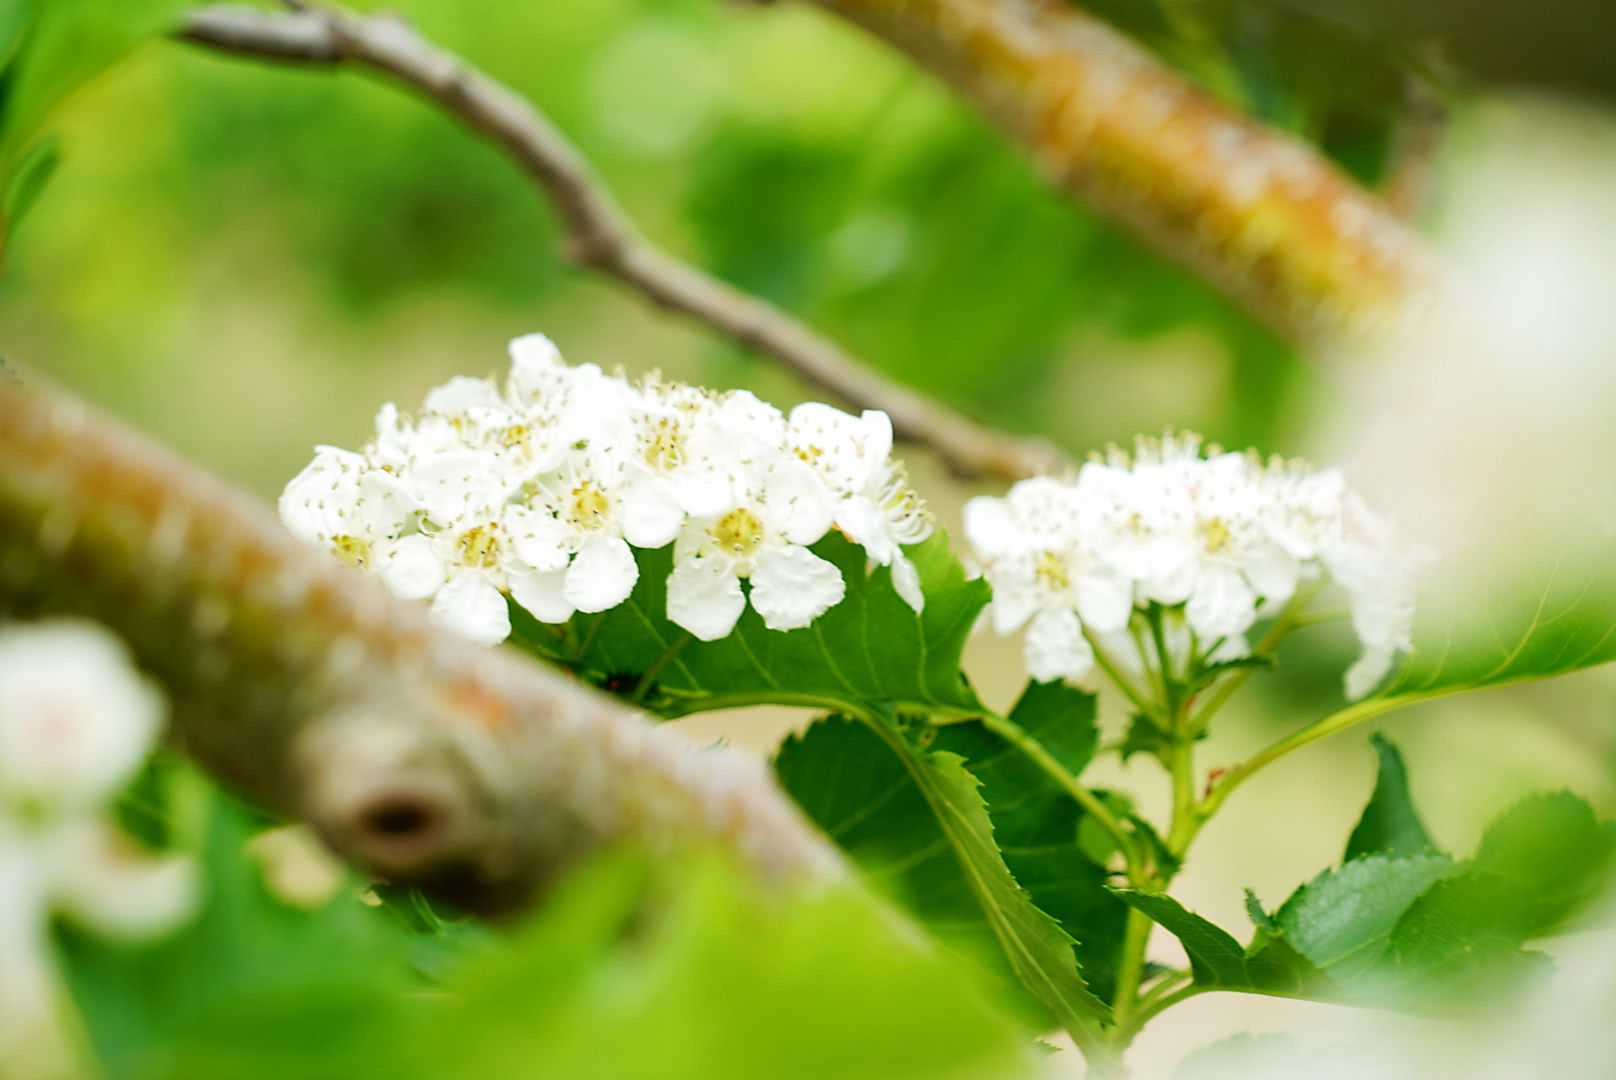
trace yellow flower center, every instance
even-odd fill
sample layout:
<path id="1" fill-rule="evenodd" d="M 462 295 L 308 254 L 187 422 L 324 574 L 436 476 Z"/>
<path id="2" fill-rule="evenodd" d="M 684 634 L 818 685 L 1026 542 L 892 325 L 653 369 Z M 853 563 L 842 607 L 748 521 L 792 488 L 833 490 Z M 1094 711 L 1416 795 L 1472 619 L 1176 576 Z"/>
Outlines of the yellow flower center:
<path id="1" fill-rule="evenodd" d="M 746 508 L 737 508 L 724 515 L 711 530 L 711 534 L 722 550 L 737 557 L 748 557 L 762 542 L 764 530 L 761 520 Z"/>
<path id="2" fill-rule="evenodd" d="M 330 543 L 333 551 L 339 559 L 350 565 L 361 568 L 366 567 L 370 561 L 371 551 L 370 544 L 364 539 L 350 535 L 338 535 L 331 538 Z"/>
<path id="3" fill-rule="evenodd" d="M 603 524 L 611 509 L 610 497 L 599 487 L 591 481 L 584 481 L 572 489 L 568 506 L 569 515 L 573 523 L 580 528 L 592 528 Z"/>
<path id="4" fill-rule="evenodd" d="M 459 537 L 457 544 L 460 559 L 463 564 L 474 568 L 493 569 L 499 565 L 500 542 L 497 526 L 490 524 L 476 526 L 468 530 Z"/>
<path id="5" fill-rule="evenodd" d="M 1062 591 L 1070 586 L 1070 576 L 1065 562 L 1056 552 L 1046 551 L 1039 555 L 1035 569 L 1035 575 L 1041 584 L 1053 591 Z"/>
<path id="6" fill-rule="evenodd" d="M 641 435 L 644 461 L 657 471 L 669 471 L 682 464 L 685 457 L 685 437 L 680 425 L 670 418 L 661 417 L 646 426 Z"/>
<path id="7" fill-rule="evenodd" d="M 1207 553 L 1213 555 L 1219 554 L 1229 546 L 1232 540 L 1232 532 L 1222 519 L 1214 518 L 1201 524 L 1201 532 Z"/>

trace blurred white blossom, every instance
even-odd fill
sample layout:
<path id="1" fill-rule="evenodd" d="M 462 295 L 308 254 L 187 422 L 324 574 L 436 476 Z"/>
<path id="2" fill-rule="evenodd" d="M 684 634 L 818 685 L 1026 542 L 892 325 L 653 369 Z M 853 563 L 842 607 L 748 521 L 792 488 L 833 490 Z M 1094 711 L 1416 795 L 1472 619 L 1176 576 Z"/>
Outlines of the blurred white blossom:
<path id="1" fill-rule="evenodd" d="M 627 601 L 640 575 L 634 551 L 674 545 L 675 564 L 666 586 L 668 617 L 700 639 L 714 640 L 730 633 L 749 602 L 772 630 L 803 628 L 843 599 L 846 588 L 840 569 L 808 549 L 834 528 L 864 549 L 871 564 L 890 567 L 895 590 L 917 612 L 923 605 L 919 576 L 903 549 L 929 537 L 933 521 L 892 456 L 892 423 L 878 410 L 854 416 L 820 403 L 800 406 L 788 418 L 747 392 L 718 394 L 654 377 L 635 383 L 591 365 L 568 366 L 550 339 L 534 334 L 511 342 L 511 371 L 503 387 L 492 380 L 457 377 L 430 393 L 417 416 L 404 416 L 391 404 L 378 413 L 375 437 L 359 453 L 321 446 L 313 462 L 288 485 L 280 501 L 281 516 L 292 532 L 377 575 L 402 597 L 430 602 L 435 617 L 474 640 L 495 644 L 510 634 L 508 598 L 542 622 L 562 623 L 578 612 L 603 612 Z"/>
<path id="2" fill-rule="evenodd" d="M 94 624 L 60 621 L 0 628 L 0 1069 L 31 1067 L 62 1052 L 53 1009 L 57 988 L 49 940 L 50 919 L 58 913 L 106 936 L 133 938 L 162 933 L 190 914 L 197 896 L 193 864 L 180 857 L 157 858 L 141 852 L 106 818 L 106 807 L 141 765 L 161 731 L 163 709 L 160 696 L 133 667 L 119 640 Z"/>
<path id="3" fill-rule="evenodd" d="M 975 497 L 965 508 L 965 531 L 994 593 L 989 615 L 997 633 L 1011 633 L 1026 624 L 1025 661 L 1034 679 L 1082 678 L 1094 664 L 1096 644 L 1125 669 L 1148 668 L 1142 645 L 1144 615 L 1156 606 L 1167 662 L 1181 672 L 1192 659 L 1206 664 L 1244 655 L 1246 633 L 1256 621 L 1276 615 L 1304 580 L 1332 579 L 1345 591 L 1364 653 L 1345 676 L 1348 695 L 1361 698 L 1383 680 L 1398 653 L 1410 647 L 1415 570 L 1424 557 L 1346 487 L 1338 472 L 1204 447 L 1198 435 L 1171 432 L 1159 439 L 1140 438 L 1131 454 L 1116 448 L 1084 465 L 1073 479 L 1038 477 L 1016 483 L 1005 498 Z"/>

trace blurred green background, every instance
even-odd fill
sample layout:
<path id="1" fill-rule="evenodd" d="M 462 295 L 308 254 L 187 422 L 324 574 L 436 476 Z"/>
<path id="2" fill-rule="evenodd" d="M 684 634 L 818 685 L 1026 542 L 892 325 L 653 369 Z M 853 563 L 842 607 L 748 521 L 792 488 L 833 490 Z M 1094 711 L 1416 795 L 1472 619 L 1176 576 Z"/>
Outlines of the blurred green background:
<path id="1" fill-rule="evenodd" d="M 1309 381 L 1287 351 L 1196 283 L 1047 190 L 1027 164 L 928 76 L 847 26 L 808 8 L 737 9 L 705 0 L 618 0 L 530 5 L 413 0 L 401 7 L 428 34 L 528 95 L 578 143 L 650 236 L 675 252 L 787 307 L 883 369 L 1004 427 L 1047 432 L 1077 450 L 1168 423 L 1198 427 L 1214 437 L 1286 450 L 1304 423 Z M 542 328 L 573 358 L 757 389 L 784 403 L 805 392 L 758 360 L 559 260 L 555 222 L 540 198 L 499 154 L 429 107 L 368 77 L 277 68 L 164 42 L 150 46 L 78 97 L 63 118 L 64 164 L 14 240 L 0 298 L 7 353 L 78 387 L 188 452 L 266 493 L 275 491 L 317 441 L 358 441 L 380 400 L 411 401 L 450 373 L 496 369 L 508 337 Z"/>
<path id="2" fill-rule="evenodd" d="M 1312 367 L 1199 284 L 1047 189 L 1023 160 L 936 82 L 849 27 L 802 6 L 734 7 L 705 0 L 597 0 L 532 4 L 411 0 L 397 5 L 428 35 L 529 96 L 579 144 L 647 234 L 670 250 L 784 306 L 888 373 L 1006 429 L 1048 434 L 1077 453 L 1167 425 L 1192 427 L 1227 443 L 1296 453 L 1334 413 L 1336 389 Z M 499 154 L 420 101 L 367 77 L 277 68 L 165 42 L 150 45 L 74 100 L 61 125 L 65 156 L 45 195 L 11 240 L 0 288 L 0 354 L 65 382 L 192 457 L 271 498 L 320 442 L 359 445 L 380 402 L 412 403 L 448 375 L 500 370 L 507 339 L 537 329 L 552 335 L 570 359 L 754 390 L 784 406 L 812 395 L 774 367 L 562 260 L 549 208 Z M 1427 708 L 1392 721 L 1433 832 L 1454 851 L 1467 852 L 1487 819 L 1519 795 L 1548 786 L 1574 788 L 1609 810 L 1615 746 L 1610 676 L 1599 674 Z M 1103 4 L 1197 76 L 1272 120 L 1319 140 L 1362 177 L 1376 176 L 1393 133 L 1402 54 L 1331 31 L 1329 49 L 1309 55 L 1274 46 L 1311 29 L 1293 13 L 1199 27 L 1228 43 L 1225 51 L 1187 47 L 1198 31 L 1119 4 Z M 1184 899 L 1217 922 L 1242 926 L 1241 885 L 1275 902 L 1343 841 L 1372 782 L 1373 754 L 1356 734 L 1287 762 L 1250 785 L 1210 830 L 1183 880 Z M 1205 763 L 1227 762 L 1329 706 L 1351 646 L 1324 633 L 1303 643 L 1287 674 L 1247 693 L 1203 753 Z M 1190 1034 L 1151 1033 L 1178 1048 L 1204 1043 L 1207 1029 L 1247 1027 L 1316 1007 L 1218 996 L 1189 1004 Z M 1014 646 L 978 640 L 971 670 L 993 700 L 1010 701 L 1022 674 Z M 690 722 L 692 734 L 768 745 L 792 718 L 716 716 Z M 966 494 L 917 455 L 916 473 L 948 525 Z M 1162 794 L 1153 763 L 1103 767 L 1097 780 Z"/>

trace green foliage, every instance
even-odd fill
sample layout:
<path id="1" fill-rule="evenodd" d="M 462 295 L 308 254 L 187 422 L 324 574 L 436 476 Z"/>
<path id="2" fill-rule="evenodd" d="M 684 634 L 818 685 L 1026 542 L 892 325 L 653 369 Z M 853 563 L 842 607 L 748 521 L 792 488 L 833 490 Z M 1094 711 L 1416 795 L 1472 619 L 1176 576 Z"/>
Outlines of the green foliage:
<path id="1" fill-rule="evenodd" d="M 1543 571 L 1523 571 L 1506 582 L 1483 581 L 1446 603 L 1421 603 L 1415 629 L 1415 650 L 1377 698 L 1414 701 L 1427 697 L 1562 674 L 1616 659 L 1616 575 L 1610 574 L 1608 553 L 1596 552 L 1584 559 L 1567 554 Z"/>
<path id="2" fill-rule="evenodd" d="M 1383 854 L 1393 856 L 1412 856 L 1434 851 L 1434 846 L 1417 814 L 1409 791 L 1407 772 L 1401 753 L 1390 740 L 1377 733 L 1370 738 L 1378 756 L 1378 772 L 1375 788 L 1358 824 L 1349 838 L 1343 861 L 1349 861 L 1368 854 Z"/>
<path id="3" fill-rule="evenodd" d="M 1109 876 L 1104 865 L 1111 847 L 1094 854 L 1084 850 L 1080 838 L 1091 821 L 1074 799 L 1031 759 L 977 721 L 947 725 L 937 730 L 933 749 L 957 755 L 980 784 L 998 846 L 1011 873 L 1039 908 L 1051 915 L 1077 943 L 1077 952 L 1085 979 L 1098 996 L 1111 1000 L 1126 911 L 1105 888 Z M 1098 741 L 1095 696 L 1057 682 L 1029 684 L 1008 718 L 1046 751 L 1073 777 L 1080 775 L 1094 754 Z"/>
<path id="4" fill-rule="evenodd" d="M 383 1069 L 394 1014 L 408 1005 L 404 937 L 393 922 L 357 902 L 357 883 L 349 882 L 335 899 L 314 911 L 294 907 L 268 892 L 259 866 L 243 848 L 256 826 L 253 813 L 219 799 L 209 814 L 204 842 L 195 850 L 206 884 L 201 914 L 172 936 L 147 945 L 119 946 L 63 928 L 60 937 L 65 974 L 98 1060 L 111 1075 L 123 1077 L 310 1076 L 318 1069 L 342 1075 L 369 1075 L 367 1069 Z"/>
<path id="5" fill-rule="evenodd" d="M 749 607 L 730 636 L 710 643 L 696 640 L 665 617 L 665 589 L 672 561 L 671 548 L 637 552 L 641 576 L 628 602 L 599 615 L 577 615 L 559 636 L 513 607 L 513 622 L 519 639 L 613 689 L 629 691 L 647 707 L 668 717 L 747 703 L 803 704 L 854 713 L 882 702 L 934 712 L 968 712 L 981 707 L 960 669 L 960 651 L 990 592 L 984 581 L 969 581 L 942 532 L 909 549 L 926 597 L 925 610 L 918 615 L 895 593 L 888 568 L 868 569 L 864 550 L 833 534 L 814 546 L 816 552 L 842 569 L 847 596 L 807 628 L 786 632 L 770 631 Z"/>
<path id="6" fill-rule="evenodd" d="M 1371 854 L 1322 872 L 1295 892 L 1275 914 L 1276 922 L 1297 951 L 1339 981 L 1349 982 L 1356 976 L 1373 971 L 1387 948 L 1400 918 L 1432 885 L 1457 872 L 1453 862 L 1443 855 L 1423 855 L 1400 858 Z"/>
<path id="7" fill-rule="evenodd" d="M 1195 984 L 1210 989 L 1235 990 L 1285 996 L 1314 997 L 1330 995 L 1330 985 L 1317 968 L 1289 945 L 1281 935 L 1260 932 L 1247 949 L 1230 934 L 1165 895 L 1118 888 L 1114 894 L 1178 938 L 1188 955 Z"/>
<path id="8" fill-rule="evenodd" d="M 1031 1071 L 1030 1052 L 1014 1028 L 985 1004 L 959 970 L 937 952 L 903 939 L 886 914 L 848 891 L 770 905 L 749 896 L 726 867 L 711 862 L 648 878 L 643 861 L 618 859 L 595 866 L 567 884 L 538 917 L 503 949 L 474 961 L 456 980 L 453 997 L 430 1028 L 415 1039 L 409 1076 L 764 1076 L 812 1080 L 829 1075 L 876 1078 L 1017 1076 Z"/>
<path id="9" fill-rule="evenodd" d="M 1387 739 L 1375 737 L 1381 768 L 1374 793 L 1339 868 L 1325 870 L 1298 889 L 1270 916 L 1248 890 L 1247 906 L 1259 931 L 1249 946 L 1165 896 L 1119 889 L 1121 898 L 1178 937 L 1189 955 L 1196 985 L 1419 1010 L 1472 1001 L 1503 978 L 1540 967 L 1540 959 L 1522 951 L 1522 945 L 1555 929 L 1602 888 L 1616 859 L 1616 825 L 1598 822 L 1586 801 L 1564 793 L 1529 798 L 1506 812 L 1487 831 L 1473 859 L 1460 862 L 1436 851 L 1414 812 L 1401 755 Z"/>
<path id="10" fill-rule="evenodd" d="M 393 894 L 385 905 L 360 903 L 354 881 L 314 910 L 290 906 L 266 888 L 261 867 L 243 846 L 258 827 L 256 814 L 214 798 L 197 855 L 209 886 L 201 915 L 165 940 L 135 947 L 62 930 L 57 934 L 67 982 L 99 1067 L 109 1076 L 158 1080 L 219 1077 L 289 1080 L 337 1076 L 432 1080 L 460 1075 L 627 1075 L 639 1077 L 741 1076 L 992 1077 L 1020 1075 L 1032 1066 L 1025 1039 L 953 961 L 915 941 L 867 898 L 849 889 L 791 898 L 757 896 L 743 875 L 715 856 L 672 868 L 626 852 L 601 858 L 565 881 L 525 923 L 502 935 L 442 916 L 412 894 Z M 410 960 L 431 957 L 430 973 Z"/>
<path id="11" fill-rule="evenodd" d="M 878 831 L 891 814 L 900 837 L 913 844 L 937 830 L 946 841 L 956 867 L 1018 982 L 1048 1009 L 1057 1022 L 1082 1040 L 1109 1011 L 1088 986 L 1078 968 L 1072 937 L 1048 914 L 1039 909 L 1011 873 L 999 849 L 981 787 L 958 754 L 920 747 L 887 716 L 870 716 L 864 724 L 897 759 L 930 816 L 930 825 L 921 824 L 913 797 L 885 770 L 856 769 L 850 777 L 838 771 L 837 755 L 856 739 L 845 731 L 848 720 L 823 720 L 783 749 L 776 767 L 786 789 L 805 801 L 814 820 L 840 838 L 852 832 L 854 825 Z M 893 848 L 866 843 L 852 853 L 866 856 L 872 874 L 893 876 Z M 907 868 L 906 872 L 925 874 L 919 884 L 933 883 L 946 864 Z M 805 785 L 820 783 L 834 773 L 836 798 L 821 796 Z M 910 856 L 933 849 L 935 841 L 924 841 Z M 944 893 L 958 895 L 958 885 L 948 884 Z M 929 900 L 921 908 L 936 913 Z M 858 787 L 846 782 L 852 779 L 864 781 Z"/>
<path id="12" fill-rule="evenodd" d="M 193 5 L 175 0 L 120 0 L 116 4 L 95 0 L 7 0 L 0 8 L 0 175 L 8 189 L 7 211 L 14 210 L 19 166 L 29 146 L 56 108 L 77 90 L 146 39 L 171 26 L 182 11 Z"/>
<path id="13" fill-rule="evenodd" d="M 851 857 L 867 881 L 899 902 L 937 938 L 1013 985 L 1001 951 L 951 843 L 903 763 L 867 724 L 833 715 L 817 721 L 805 731 L 784 741 L 773 763 L 779 782 L 810 818 Z"/>

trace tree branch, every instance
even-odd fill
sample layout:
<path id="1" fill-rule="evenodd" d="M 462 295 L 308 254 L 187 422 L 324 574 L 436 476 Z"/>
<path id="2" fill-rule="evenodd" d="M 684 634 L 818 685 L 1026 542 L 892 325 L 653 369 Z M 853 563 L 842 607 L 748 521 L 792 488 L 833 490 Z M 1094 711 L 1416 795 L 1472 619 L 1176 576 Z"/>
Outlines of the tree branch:
<path id="1" fill-rule="evenodd" d="M 732 749 L 698 749 L 613 699 L 508 650 L 480 648 L 430 623 L 422 607 L 397 601 L 376 581 L 295 540 L 268 509 L 67 397 L 0 376 L 0 618 L 61 614 L 93 617 L 118 632 L 171 694 L 174 741 L 209 770 L 274 809 L 310 820 L 337 849 L 383 879 L 418 885 L 482 911 L 518 905 L 549 877 L 591 849 L 626 839 L 658 850 L 711 841 L 727 847 L 768 882 L 832 880 L 843 873 L 841 858 L 773 785 L 759 761 Z"/>
<path id="2" fill-rule="evenodd" d="M 1064 0 L 808 0 L 869 30 L 944 79 L 1026 150 L 1053 183 L 1132 229 L 1163 254 L 1193 270 L 1281 334 L 1306 345 L 1358 337 L 1398 318 L 1435 275 L 1420 242 L 1380 200 L 1366 192 L 1311 146 L 1265 126 L 1217 102 L 1114 28 Z"/>
<path id="3" fill-rule="evenodd" d="M 957 476 L 1013 478 L 1062 468 L 1067 459 L 1046 442 L 997 432 L 871 370 L 785 312 L 672 257 L 642 238 L 578 150 L 524 98 L 419 36 L 403 22 L 391 16 L 362 16 L 324 7 L 283 14 L 233 7 L 208 7 L 192 14 L 179 34 L 183 39 L 219 50 L 258 58 L 315 66 L 353 65 L 394 76 L 505 150 L 547 196 L 567 229 L 567 257 L 619 280 L 660 307 L 689 316 L 737 342 L 779 360 L 803 378 L 847 403 L 887 411 L 899 438 L 929 447 Z"/>

